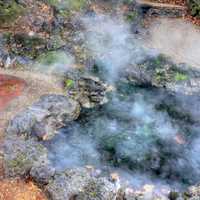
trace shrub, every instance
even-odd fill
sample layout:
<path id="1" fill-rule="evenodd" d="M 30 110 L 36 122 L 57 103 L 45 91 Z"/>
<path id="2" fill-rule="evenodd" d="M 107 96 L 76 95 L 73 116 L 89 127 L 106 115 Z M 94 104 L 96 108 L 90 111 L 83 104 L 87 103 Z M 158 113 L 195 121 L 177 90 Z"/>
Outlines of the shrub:
<path id="1" fill-rule="evenodd" d="M 200 17 L 200 0 L 187 0 L 187 4 L 190 12 L 192 16 Z"/>

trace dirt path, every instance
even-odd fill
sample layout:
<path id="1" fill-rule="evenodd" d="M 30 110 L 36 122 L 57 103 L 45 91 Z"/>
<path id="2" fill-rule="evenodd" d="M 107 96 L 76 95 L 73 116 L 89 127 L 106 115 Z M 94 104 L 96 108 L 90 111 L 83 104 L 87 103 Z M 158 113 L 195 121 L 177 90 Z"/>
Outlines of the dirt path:
<path id="1" fill-rule="evenodd" d="M 152 21 L 149 25 L 149 33 L 146 44 L 148 47 L 157 49 L 159 52 L 167 55 L 171 57 L 175 62 L 182 63 L 186 63 L 194 67 L 200 68 L 200 28 L 188 22 L 183 19 L 173 19 L 163 18 L 159 18 Z"/>

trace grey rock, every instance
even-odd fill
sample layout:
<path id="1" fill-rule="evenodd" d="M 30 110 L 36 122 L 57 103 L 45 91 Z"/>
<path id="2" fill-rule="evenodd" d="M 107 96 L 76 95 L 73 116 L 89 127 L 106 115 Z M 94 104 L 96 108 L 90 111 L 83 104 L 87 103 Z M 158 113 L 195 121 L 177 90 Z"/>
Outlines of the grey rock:
<path id="1" fill-rule="evenodd" d="M 5 139 L 4 148 L 4 159 L 5 175 L 8 177 L 18 177 L 16 176 L 24 177 L 28 174 L 31 169 L 36 163 L 40 165 L 42 164 L 40 163 L 48 163 L 47 153 L 47 149 L 42 145 L 40 144 L 33 138 L 26 140 L 24 136 L 19 136 L 15 135 L 9 136 L 11 135 L 7 135 Z"/>
<path id="2" fill-rule="evenodd" d="M 187 191 L 183 194 L 184 198 L 184 199 L 191 200 L 199 200 L 200 198 L 200 185 L 197 185 L 189 187 Z"/>
<path id="3" fill-rule="evenodd" d="M 66 172 L 60 174 L 56 174 L 53 180 L 47 185 L 45 189 L 49 195 L 51 200 L 68 200 L 72 199 L 81 200 L 114 200 L 116 197 L 116 189 L 115 184 L 111 182 L 107 179 L 102 177 L 97 178 L 92 176 L 90 173 L 90 171 L 84 168 L 79 168 L 71 170 L 64 171 Z"/>
<path id="4" fill-rule="evenodd" d="M 51 165 L 45 164 L 40 165 L 42 164 L 40 163 L 36 163 L 36 165 L 35 165 L 31 168 L 30 175 L 36 182 L 42 184 L 42 185 L 45 184 L 49 183 L 49 182 L 54 175 L 55 173 L 55 167 L 54 169 Z"/>
<path id="5" fill-rule="evenodd" d="M 41 139 L 51 139 L 55 135 L 56 131 L 67 123 L 75 119 L 79 116 L 80 108 L 79 103 L 65 96 L 61 95 L 46 95 L 42 97 L 41 96 L 40 100 L 19 114 L 11 120 L 7 129 L 7 134 L 25 135 L 28 136 L 35 135 Z"/>
<path id="6" fill-rule="evenodd" d="M 107 92 L 111 89 L 108 85 L 102 82 L 98 77 L 90 76 L 82 76 L 79 78 L 71 80 L 73 81 L 73 85 L 67 88 L 67 94 L 71 97 L 80 102 L 81 106 L 84 108 L 91 108 L 104 104 L 108 102 L 108 100 L 106 96 Z"/>
<path id="7" fill-rule="evenodd" d="M 131 82 L 135 85 L 138 85 L 144 87 L 149 87 L 166 88 L 170 92 L 174 94 L 191 95 L 199 95 L 200 89 L 200 71 L 196 69 L 182 65 L 177 65 L 164 56 L 160 56 L 151 58 L 139 64 L 135 65 L 131 65 L 124 70 L 121 74 L 121 76 L 126 77 L 127 80 Z"/>

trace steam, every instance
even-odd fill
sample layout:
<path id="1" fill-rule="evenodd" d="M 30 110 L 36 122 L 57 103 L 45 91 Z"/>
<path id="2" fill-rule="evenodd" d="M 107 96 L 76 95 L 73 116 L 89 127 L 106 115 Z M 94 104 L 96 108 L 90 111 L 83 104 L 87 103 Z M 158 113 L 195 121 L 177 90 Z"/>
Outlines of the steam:
<path id="1" fill-rule="evenodd" d="M 34 65 L 33 69 L 41 73 L 48 74 L 54 74 L 61 75 L 68 71 L 74 67 L 75 67 L 75 60 L 73 56 L 67 52 L 62 51 L 58 50 L 60 51 L 51 51 L 45 54 L 40 56 Z"/>
<path id="2" fill-rule="evenodd" d="M 83 166 L 88 164 L 93 165 L 99 165 L 100 160 L 100 156 L 98 151 L 97 150 L 97 146 L 96 142 L 91 140 L 93 139 L 88 136 L 89 135 L 82 135 L 79 130 L 80 126 L 75 124 L 74 123 L 73 128 L 67 128 L 60 133 L 59 135 L 60 136 L 55 138 L 53 142 L 49 142 L 51 143 L 47 145 L 50 150 L 49 156 L 50 160 L 52 160 L 54 165 L 57 169 L 62 171 L 63 169 L 75 167 L 79 166 Z"/>
<path id="3" fill-rule="evenodd" d="M 150 38 L 148 41 L 148 46 L 158 49 L 161 53 L 171 56 L 175 61 L 183 63 L 186 63 L 195 67 L 198 67 L 200 64 L 200 59 L 198 55 L 200 54 L 200 40 L 199 29 L 193 25 L 187 22 L 182 19 L 172 19 L 174 20 L 166 19 L 161 19 L 157 20 L 151 24 L 149 32 L 150 32 Z"/>
<path id="4" fill-rule="evenodd" d="M 95 59 L 96 59 L 97 65 L 101 66 L 105 68 L 107 72 L 107 80 L 113 81 L 117 77 L 119 70 L 124 68 L 129 65 L 134 64 L 140 62 L 144 59 L 149 55 L 153 56 L 156 52 L 146 51 L 143 47 L 141 41 L 137 40 L 131 32 L 129 24 L 125 23 L 120 17 L 112 18 L 108 16 L 102 15 L 98 15 L 90 17 L 84 17 L 82 20 L 86 29 L 86 45 Z"/>
<path id="5" fill-rule="evenodd" d="M 195 182 L 195 176 L 199 174 L 200 161 L 198 158 L 199 146 L 198 148 L 199 141 L 189 143 L 185 137 L 185 133 L 182 127 L 169 117 L 168 113 L 156 110 L 157 98 L 160 92 L 152 93 L 149 89 L 145 90 L 133 91 L 128 94 L 119 91 L 116 84 L 117 91 L 111 98 L 110 103 L 100 108 L 95 112 L 85 111 L 79 120 L 68 126 L 63 130 L 51 141 L 46 145 L 49 149 L 49 157 L 55 167 L 59 170 L 79 166 L 90 165 L 94 165 L 102 169 L 106 166 L 118 171 L 123 176 L 130 180 L 130 184 L 135 186 L 148 183 L 156 185 L 170 187 L 178 182 L 182 185 Z M 120 71 L 130 65 L 134 65 L 152 56 L 156 56 L 158 52 L 144 48 L 144 43 L 131 33 L 129 25 L 120 18 L 114 19 L 112 17 L 103 15 L 93 16 L 86 16 L 81 19 L 86 30 L 80 33 L 85 36 L 85 45 L 98 66 L 105 72 L 104 75 L 111 84 L 115 84 L 120 78 Z M 65 52 L 59 52 L 57 55 L 59 59 L 47 64 L 41 62 L 38 66 L 42 70 L 50 72 L 59 71 L 62 73 L 67 70 L 76 63 L 73 57 Z M 161 94 L 161 99 L 167 97 Z M 130 89 L 128 83 L 126 86 L 128 90 Z M 128 167 L 132 170 L 129 174 Z"/>

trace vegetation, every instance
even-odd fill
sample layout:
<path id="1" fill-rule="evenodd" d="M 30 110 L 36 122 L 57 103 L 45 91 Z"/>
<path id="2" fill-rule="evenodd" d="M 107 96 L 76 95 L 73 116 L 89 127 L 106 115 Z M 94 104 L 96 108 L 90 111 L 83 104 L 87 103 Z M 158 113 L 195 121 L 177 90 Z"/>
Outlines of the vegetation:
<path id="1" fill-rule="evenodd" d="M 64 83 L 66 88 L 72 88 L 74 85 L 74 80 L 70 79 L 66 79 Z"/>
<path id="2" fill-rule="evenodd" d="M 85 4 L 86 6 L 87 0 L 71 0 L 65 1 L 51 0 L 47 0 L 47 3 L 60 9 L 64 9 L 77 11 L 83 8 L 84 8 Z"/>
<path id="3" fill-rule="evenodd" d="M 178 81 L 184 81 L 188 79 L 188 76 L 185 74 L 178 72 L 175 74 L 175 80 Z"/>
<path id="4" fill-rule="evenodd" d="M 13 0 L 11 1 L 0 0 L 0 26 L 5 24 L 6 23 L 10 23 L 12 22 L 13 24 L 13 20 L 15 20 L 21 15 L 22 15 L 24 10 L 22 6 L 21 6 Z"/>
<path id="5" fill-rule="evenodd" d="M 138 15 L 139 14 L 135 11 L 131 11 L 133 12 L 129 12 L 126 17 L 127 21 L 131 21 L 135 20 L 135 19 Z"/>
<path id="6" fill-rule="evenodd" d="M 200 0 L 188 0 L 187 3 L 188 6 L 190 11 L 191 15 L 196 17 L 200 17 Z"/>

